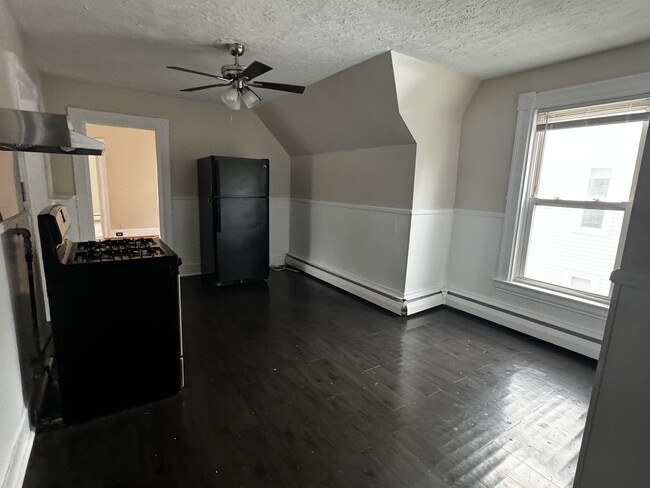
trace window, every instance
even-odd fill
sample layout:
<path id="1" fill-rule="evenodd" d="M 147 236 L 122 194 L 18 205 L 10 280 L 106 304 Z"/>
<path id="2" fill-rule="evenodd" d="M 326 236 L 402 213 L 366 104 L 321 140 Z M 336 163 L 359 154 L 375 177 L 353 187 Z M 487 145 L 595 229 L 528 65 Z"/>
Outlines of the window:
<path id="1" fill-rule="evenodd" d="M 609 277 L 620 259 L 639 166 L 650 120 L 650 99 L 647 93 L 650 74 L 639 75 L 638 94 L 626 88 L 624 97 L 616 93 L 616 80 L 551 92 L 525 94 L 521 96 L 499 268 L 495 286 L 503 290 L 549 301 L 571 307 L 575 302 L 606 306 L 612 290 Z M 602 87 L 613 87 L 611 97 L 602 95 L 608 91 Z"/>

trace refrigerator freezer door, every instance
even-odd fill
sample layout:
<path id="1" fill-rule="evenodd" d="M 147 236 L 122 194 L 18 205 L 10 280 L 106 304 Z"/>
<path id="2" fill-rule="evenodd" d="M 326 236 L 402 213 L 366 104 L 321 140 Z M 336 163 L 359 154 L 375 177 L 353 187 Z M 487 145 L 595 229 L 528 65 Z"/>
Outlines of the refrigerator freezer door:
<path id="1" fill-rule="evenodd" d="M 214 177 L 213 187 L 215 196 L 226 197 L 268 197 L 268 185 L 269 163 L 268 159 L 231 158 L 225 157 L 213 157 L 213 161 L 214 169 L 213 173 Z"/>
<path id="2" fill-rule="evenodd" d="M 216 266 L 214 281 L 218 284 L 236 283 L 267 279 L 269 271 L 268 266 L 269 261 L 268 240 L 268 198 L 219 198 L 215 210 L 216 252 Z"/>

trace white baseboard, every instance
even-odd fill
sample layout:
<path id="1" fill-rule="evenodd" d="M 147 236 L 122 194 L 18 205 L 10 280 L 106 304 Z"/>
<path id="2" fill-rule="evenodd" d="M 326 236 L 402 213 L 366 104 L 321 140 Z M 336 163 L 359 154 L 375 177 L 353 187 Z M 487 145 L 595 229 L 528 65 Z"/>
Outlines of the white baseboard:
<path id="1" fill-rule="evenodd" d="M 421 297 L 416 297 L 405 300 L 406 308 L 406 315 L 410 315 L 434 308 L 444 304 L 444 297 L 442 292 L 440 291 L 435 293 Z"/>
<path id="2" fill-rule="evenodd" d="M 579 336 L 549 324 L 543 324 L 539 322 L 511 312 L 504 308 L 491 304 L 486 300 L 479 300 L 463 296 L 456 292 L 446 293 L 445 304 L 450 307 L 469 313 L 473 315 L 551 343 L 597 360 L 600 352 L 600 344 L 583 336 Z"/>
<path id="3" fill-rule="evenodd" d="M 12 455 L 3 480 L 2 488 L 21 488 L 24 480 L 30 455 L 34 440 L 35 433 L 31 428 L 27 410 L 25 410 L 13 448 Z"/>
<path id="4" fill-rule="evenodd" d="M 403 315 L 405 311 L 402 297 L 377 290 L 375 287 L 365 284 L 361 284 L 353 277 L 346 276 L 346 273 L 325 267 L 327 266 L 311 264 L 303 259 L 287 254 L 286 259 L 287 264 L 308 274 L 377 305 L 398 315 Z"/>
<path id="5" fill-rule="evenodd" d="M 304 257 L 298 257 L 287 253 L 286 260 L 287 264 L 308 274 L 366 300 L 398 315 L 410 315 L 442 305 L 444 301 L 442 292 L 429 290 L 418 294 L 412 294 L 407 298 L 390 290 L 382 289 L 375 284 L 360 279 L 342 271 L 334 269 L 320 263 L 312 263 Z"/>

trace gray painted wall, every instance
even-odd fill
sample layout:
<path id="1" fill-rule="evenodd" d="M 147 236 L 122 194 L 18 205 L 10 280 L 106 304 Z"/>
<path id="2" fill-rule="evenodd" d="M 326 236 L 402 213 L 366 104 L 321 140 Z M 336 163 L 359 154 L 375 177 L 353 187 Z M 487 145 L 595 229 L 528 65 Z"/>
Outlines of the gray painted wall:
<path id="1" fill-rule="evenodd" d="M 369 148 L 292 157 L 291 196 L 295 198 L 407 209 L 411 206 L 416 146 L 412 144 L 405 145 Z"/>

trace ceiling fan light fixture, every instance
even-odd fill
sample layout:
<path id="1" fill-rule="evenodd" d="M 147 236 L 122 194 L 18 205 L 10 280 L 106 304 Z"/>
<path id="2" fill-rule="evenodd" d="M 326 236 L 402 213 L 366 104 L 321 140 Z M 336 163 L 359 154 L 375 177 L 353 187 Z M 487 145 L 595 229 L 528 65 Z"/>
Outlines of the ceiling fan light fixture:
<path id="1" fill-rule="evenodd" d="M 244 87 L 242 91 L 241 98 L 248 109 L 250 109 L 262 99 L 248 87 Z"/>
<path id="2" fill-rule="evenodd" d="M 221 99 L 228 108 L 235 110 L 239 110 L 241 106 L 241 98 L 238 90 L 234 87 L 230 87 L 225 90 L 221 97 Z"/>

